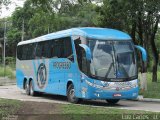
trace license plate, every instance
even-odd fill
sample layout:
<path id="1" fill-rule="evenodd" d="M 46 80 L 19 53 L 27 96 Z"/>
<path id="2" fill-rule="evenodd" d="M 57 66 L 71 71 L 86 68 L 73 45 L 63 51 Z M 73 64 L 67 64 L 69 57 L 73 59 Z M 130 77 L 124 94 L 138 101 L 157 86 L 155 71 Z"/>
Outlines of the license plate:
<path id="1" fill-rule="evenodd" d="M 122 95 L 118 93 L 117 95 L 117 93 L 112 95 L 115 97 L 121 97 Z"/>

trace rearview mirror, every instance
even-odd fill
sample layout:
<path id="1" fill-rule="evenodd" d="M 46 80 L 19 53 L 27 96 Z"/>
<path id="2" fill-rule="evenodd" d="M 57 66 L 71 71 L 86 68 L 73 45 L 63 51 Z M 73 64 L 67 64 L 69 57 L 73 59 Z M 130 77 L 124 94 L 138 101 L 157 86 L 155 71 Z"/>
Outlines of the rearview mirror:
<path id="1" fill-rule="evenodd" d="M 86 59 L 89 61 L 91 61 L 91 51 L 89 47 L 87 45 L 83 44 L 79 44 L 79 46 L 83 48 L 86 54 Z"/>
<path id="2" fill-rule="evenodd" d="M 142 55 L 142 59 L 145 63 L 147 60 L 147 54 L 146 50 L 142 47 L 137 45 L 135 45 L 136 48 L 141 51 Z"/>

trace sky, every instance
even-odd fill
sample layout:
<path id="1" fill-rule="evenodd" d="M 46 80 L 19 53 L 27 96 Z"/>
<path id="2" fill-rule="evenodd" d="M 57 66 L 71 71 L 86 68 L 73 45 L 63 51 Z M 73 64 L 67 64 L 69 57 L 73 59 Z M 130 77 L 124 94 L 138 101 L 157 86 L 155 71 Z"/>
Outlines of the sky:
<path id="1" fill-rule="evenodd" d="M 0 18 L 4 18 L 10 16 L 11 16 L 11 15 L 17 6 L 18 7 L 22 7 L 24 3 L 25 0 L 11 0 L 11 4 L 8 5 L 8 9 L 6 9 L 6 6 L 2 6 L 2 9 L 0 14 Z"/>

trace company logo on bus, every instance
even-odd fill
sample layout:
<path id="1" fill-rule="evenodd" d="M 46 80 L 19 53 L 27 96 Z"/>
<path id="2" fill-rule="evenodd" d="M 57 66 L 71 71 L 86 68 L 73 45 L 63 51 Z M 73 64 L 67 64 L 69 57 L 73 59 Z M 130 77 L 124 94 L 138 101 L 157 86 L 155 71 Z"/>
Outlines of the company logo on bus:
<path id="1" fill-rule="evenodd" d="M 54 68 L 59 69 L 70 69 L 71 67 L 71 62 L 54 62 L 53 65 Z"/>
<path id="2" fill-rule="evenodd" d="M 47 78 L 47 74 L 46 67 L 44 63 L 41 63 L 38 68 L 37 75 L 37 83 L 38 87 L 42 89 L 42 87 L 43 89 L 46 83 Z"/>

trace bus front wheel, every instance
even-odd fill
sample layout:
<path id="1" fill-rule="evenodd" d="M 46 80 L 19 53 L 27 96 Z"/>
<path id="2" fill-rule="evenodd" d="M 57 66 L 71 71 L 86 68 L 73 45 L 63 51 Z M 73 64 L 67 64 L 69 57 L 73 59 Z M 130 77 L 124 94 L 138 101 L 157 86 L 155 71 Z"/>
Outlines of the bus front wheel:
<path id="1" fill-rule="evenodd" d="M 106 101 L 110 104 L 115 104 L 119 102 L 119 99 L 107 99 Z"/>
<path id="2" fill-rule="evenodd" d="M 67 90 L 67 97 L 69 102 L 74 103 L 78 103 L 79 99 L 75 97 L 75 90 L 73 84 L 70 84 Z"/>

